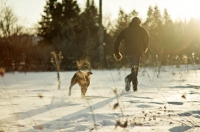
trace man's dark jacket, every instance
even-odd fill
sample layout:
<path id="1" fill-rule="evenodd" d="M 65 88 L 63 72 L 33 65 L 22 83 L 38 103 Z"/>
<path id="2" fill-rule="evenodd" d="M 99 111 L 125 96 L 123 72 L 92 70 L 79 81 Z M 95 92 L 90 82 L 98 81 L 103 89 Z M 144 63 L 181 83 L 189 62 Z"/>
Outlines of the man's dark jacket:
<path id="1" fill-rule="evenodd" d="M 139 23 L 136 21 L 132 20 L 129 25 L 128 27 L 121 31 L 117 38 L 115 42 L 115 46 L 114 47 L 115 53 L 119 53 L 120 44 L 123 39 L 124 41 L 124 54 L 129 56 L 133 56 L 136 55 L 140 56 L 148 49 L 149 43 L 149 36 L 147 32 L 144 28 L 140 26 L 140 21 Z"/>

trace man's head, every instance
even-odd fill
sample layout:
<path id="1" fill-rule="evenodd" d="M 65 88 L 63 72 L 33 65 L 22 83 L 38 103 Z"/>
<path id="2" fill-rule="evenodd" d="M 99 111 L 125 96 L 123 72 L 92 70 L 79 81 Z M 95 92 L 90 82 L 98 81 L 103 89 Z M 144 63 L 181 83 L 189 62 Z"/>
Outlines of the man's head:
<path id="1" fill-rule="evenodd" d="M 141 20 L 137 17 L 135 17 L 131 20 L 130 25 L 140 25 L 141 24 Z"/>

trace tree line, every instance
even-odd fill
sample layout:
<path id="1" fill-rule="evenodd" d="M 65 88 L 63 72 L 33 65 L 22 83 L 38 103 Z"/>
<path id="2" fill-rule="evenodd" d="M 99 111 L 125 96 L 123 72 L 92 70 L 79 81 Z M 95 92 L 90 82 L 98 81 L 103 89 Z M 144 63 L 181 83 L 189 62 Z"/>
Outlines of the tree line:
<path id="1" fill-rule="evenodd" d="M 93 0 L 87 0 L 82 12 L 76 0 L 62 0 L 62 2 L 58 2 L 57 0 L 47 0 L 38 25 L 32 33 L 33 29 L 29 30 L 17 23 L 17 17 L 13 12 L 12 8 L 5 6 L 1 8 L 0 21 L 0 67 L 4 67 L 8 70 L 17 70 L 50 71 L 55 70 L 51 62 L 51 52 L 54 51 L 58 53 L 62 52 L 63 57 L 61 65 L 61 70 L 75 70 L 81 67 L 77 67 L 78 62 L 83 62 L 81 64 L 82 68 L 101 68 L 99 53 L 100 55 L 99 34 L 99 12 Z M 180 20 L 173 21 L 168 13 L 167 9 L 164 9 L 164 13 L 162 14 L 158 6 L 149 6 L 146 19 L 142 21 L 142 26 L 149 32 L 150 38 L 150 46 L 146 55 L 142 57 L 145 61 L 141 61 L 143 65 L 153 65 L 158 63 L 165 64 L 173 64 L 178 62 L 183 63 L 186 61 L 182 61 L 187 57 L 187 63 L 199 63 L 200 39 L 200 28 L 198 24 L 200 20 L 190 18 L 189 22 Z M 126 58 L 119 62 L 116 62 L 113 58 L 113 49 L 115 38 L 123 28 L 127 27 L 132 18 L 140 13 L 133 9 L 132 13 L 126 13 L 120 8 L 118 15 L 118 17 L 115 23 L 110 21 L 109 18 L 104 17 L 104 42 L 103 46 L 104 54 L 105 68 L 109 68 L 120 67 L 126 65 Z M 126 54 L 123 51 L 123 42 L 121 48 L 122 54 Z"/>

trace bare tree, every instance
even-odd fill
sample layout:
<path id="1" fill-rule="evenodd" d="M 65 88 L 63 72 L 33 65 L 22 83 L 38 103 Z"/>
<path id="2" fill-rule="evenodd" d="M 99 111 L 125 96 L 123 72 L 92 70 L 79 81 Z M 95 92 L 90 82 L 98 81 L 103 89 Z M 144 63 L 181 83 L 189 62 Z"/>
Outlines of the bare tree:
<path id="1" fill-rule="evenodd" d="M 30 40 L 29 37 L 25 36 L 25 28 L 22 26 L 18 24 L 18 18 L 14 13 L 11 7 L 7 6 L 5 2 L 4 4 L 1 4 L 0 12 L 1 10 L 0 17 L 0 48 L 3 49 L 0 53 L 0 66 L 1 64 L 4 68 L 5 66 L 7 70 L 11 70 L 13 68 L 14 64 L 19 64 L 19 62 L 23 59 L 23 55 L 24 45 L 29 42 L 31 42 L 27 40 Z M 3 3 L 2 0 L 1 3 Z"/>

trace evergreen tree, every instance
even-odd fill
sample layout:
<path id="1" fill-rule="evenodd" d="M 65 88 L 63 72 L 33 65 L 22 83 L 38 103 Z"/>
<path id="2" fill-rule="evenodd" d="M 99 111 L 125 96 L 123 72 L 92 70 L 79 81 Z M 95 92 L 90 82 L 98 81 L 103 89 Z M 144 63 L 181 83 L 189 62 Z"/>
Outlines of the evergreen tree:
<path id="1" fill-rule="evenodd" d="M 44 14 L 40 16 L 42 17 L 40 23 L 39 21 L 38 36 L 40 36 L 44 39 L 40 42 L 40 44 L 45 45 L 46 45 L 50 44 L 51 40 L 52 36 L 53 38 L 52 27 L 51 28 L 52 24 L 51 24 L 53 19 L 52 16 L 51 12 L 54 8 L 53 9 L 53 4 L 51 3 L 52 1 L 51 2 L 47 1 L 46 0 L 46 4 L 44 8 Z"/>
<path id="2" fill-rule="evenodd" d="M 99 17 L 97 8 L 94 3 L 94 0 L 87 0 L 86 2 L 86 6 L 84 10 L 81 14 L 80 17 L 79 24 L 81 27 L 80 31 L 80 35 L 79 36 L 81 40 L 79 44 L 79 47 L 82 47 L 78 50 L 83 54 L 80 56 L 82 59 L 86 59 L 91 61 L 92 62 L 97 62 L 99 58 L 98 39 L 98 33 L 99 27 L 98 23 Z M 80 51 L 81 50 L 83 51 Z M 93 66 L 93 63 L 92 64 Z"/>
<path id="3" fill-rule="evenodd" d="M 179 44 L 180 40 L 180 34 L 179 34 L 176 32 L 177 28 L 173 22 L 170 16 L 167 11 L 167 9 L 164 9 L 163 25 L 163 49 L 164 55 L 172 55 L 177 52 L 176 51 L 180 43 Z"/>
<path id="4" fill-rule="evenodd" d="M 172 20 L 169 14 L 168 13 L 167 9 L 165 7 L 164 12 L 164 16 L 163 20 L 164 18 L 163 22 L 164 20 L 164 25 L 170 26 L 172 24 Z"/>
<path id="5" fill-rule="evenodd" d="M 158 7 L 159 6 L 155 6 L 153 9 L 150 5 L 147 14 L 147 18 L 144 24 L 143 24 L 146 29 L 148 30 L 150 37 L 150 50 L 149 48 L 148 53 L 150 53 L 153 60 L 156 61 L 156 59 L 160 61 L 162 61 L 163 55 L 164 46 L 163 48 L 164 42 L 163 37 L 164 33 L 163 22 L 162 16 Z"/>
<path id="6" fill-rule="evenodd" d="M 199 20 L 197 20 L 193 18 L 192 17 L 186 26 L 185 31 L 184 29 L 184 33 L 183 35 L 181 44 L 183 44 L 180 46 L 184 47 L 184 50 L 183 50 L 185 54 L 188 54 L 186 55 L 191 56 L 194 51 L 195 54 L 196 52 L 198 56 L 199 54 L 200 41 L 199 37 L 200 35 Z"/>
<path id="7" fill-rule="evenodd" d="M 149 31 L 150 39 L 150 51 L 152 51 L 151 53 L 153 56 L 154 57 L 156 56 L 160 58 L 161 61 L 162 56 L 161 58 L 163 51 L 163 40 L 162 36 L 163 30 L 162 17 L 159 9 L 158 6 L 156 6 L 152 9 L 150 6 L 147 14 L 147 16 L 148 14 L 147 19 L 144 25 L 147 26 L 147 30 Z"/>
<path id="8" fill-rule="evenodd" d="M 60 51 L 61 51 L 66 58 L 69 58 L 75 56 L 76 52 L 70 49 L 74 49 L 76 47 L 75 43 L 75 39 L 77 31 L 76 30 L 78 23 L 77 21 L 80 10 L 78 5 L 77 4 L 76 0 L 62 0 L 62 3 L 58 2 L 56 1 L 58 0 L 47 0 L 46 4 L 44 8 L 44 14 L 43 14 L 40 22 L 39 23 L 40 27 L 38 29 L 38 36 L 40 36 L 43 38 L 40 42 L 39 45 L 45 45 L 49 47 L 49 49 L 45 50 L 49 52 L 50 48 L 53 51 L 53 49 L 56 53 Z M 63 63 L 67 63 L 68 59 L 64 59 Z M 47 58 L 48 59 L 50 58 L 50 54 Z"/>
<path id="9" fill-rule="evenodd" d="M 162 35 L 163 31 L 162 18 L 160 11 L 158 7 L 159 6 L 155 6 L 154 8 L 153 17 L 153 37 L 151 37 L 155 40 L 154 41 L 152 46 L 156 46 L 153 48 L 155 48 L 157 53 L 160 54 L 160 52 L 164 51 L 163 50 L 163 49 L 162 45 L 163 47 Z"/>
<path id="10" fill-rule="evenodd" d="M 53 39 L 58 37 L 67 37 L 68 40 L 70 38 L 68 32 L 69 31 L 63 31 L 63 29 L 70 29 L 67 27 L 70 27 L 71 29 L 70 23 L 74 23 L 73 19 L 77 19 L 79 14 L 80 10 L 78 6 L 76 1 L 72 0 L 63 0 L 62 3 L 58 2 L 56 1 L 58 0 L 50 0 L 46 2 L 46 6 L 44 8 L 44 15 L 42 15 L 42 18 L 40 22 L 39 23 L 40 26 L 38 30 L 38 35 L 42 37 L 47 43 L 51 45 L 54 44 L 54 46 L 56 42 L 52 42 Z M 63 35 L 64 33 L 64 36 Z"/>
<path id="11" fill-rule="evenodd" d="M 152 24 L 153 26 L 153 10 L 151 6 L 149 6 L 147 14 L 147 16 L 146 20 L 143 25 L 145 28 L 146 29 L 149 31 L 151 31 L 153 27 Z"/>
<path id="12" fill-rule="evenodd" d="M 64 0 L 62 1 L 63 11 L 63 16 L 64 20 L 70 19 L 74 18 L 72 19 L 77 19 L 79 15 L 80 11 L 80 9 L 78 5 L 76 0 Z"/>
<path id="13" fill-rule="evenodd" d="M 63 56 L 65 56 L 69 58 L 76 58 L 78 57 L 80 53 L 79 52 L 74 52 L 75 49 L 77 51 L 78 47 L 78 43 L 76 42 L 80 41 L 78 37 L 80 27 L 78 22 L 79 22 L 80 9 L 78 5 L 76 0 L 63 0 L 62 3 L 62 11 L 63 9 L 62 16 L 61 28 L 60 33 L 61 31 L 61 35 L 59 38 L 58 37 L 56 43 L 58 40 L 61 46 L 60 48 L 61 52 L 63 49 Z M 65 59 L 63 62 L 65 63 Z M 71 50 L 72 48 L 73 50 Z"/>

